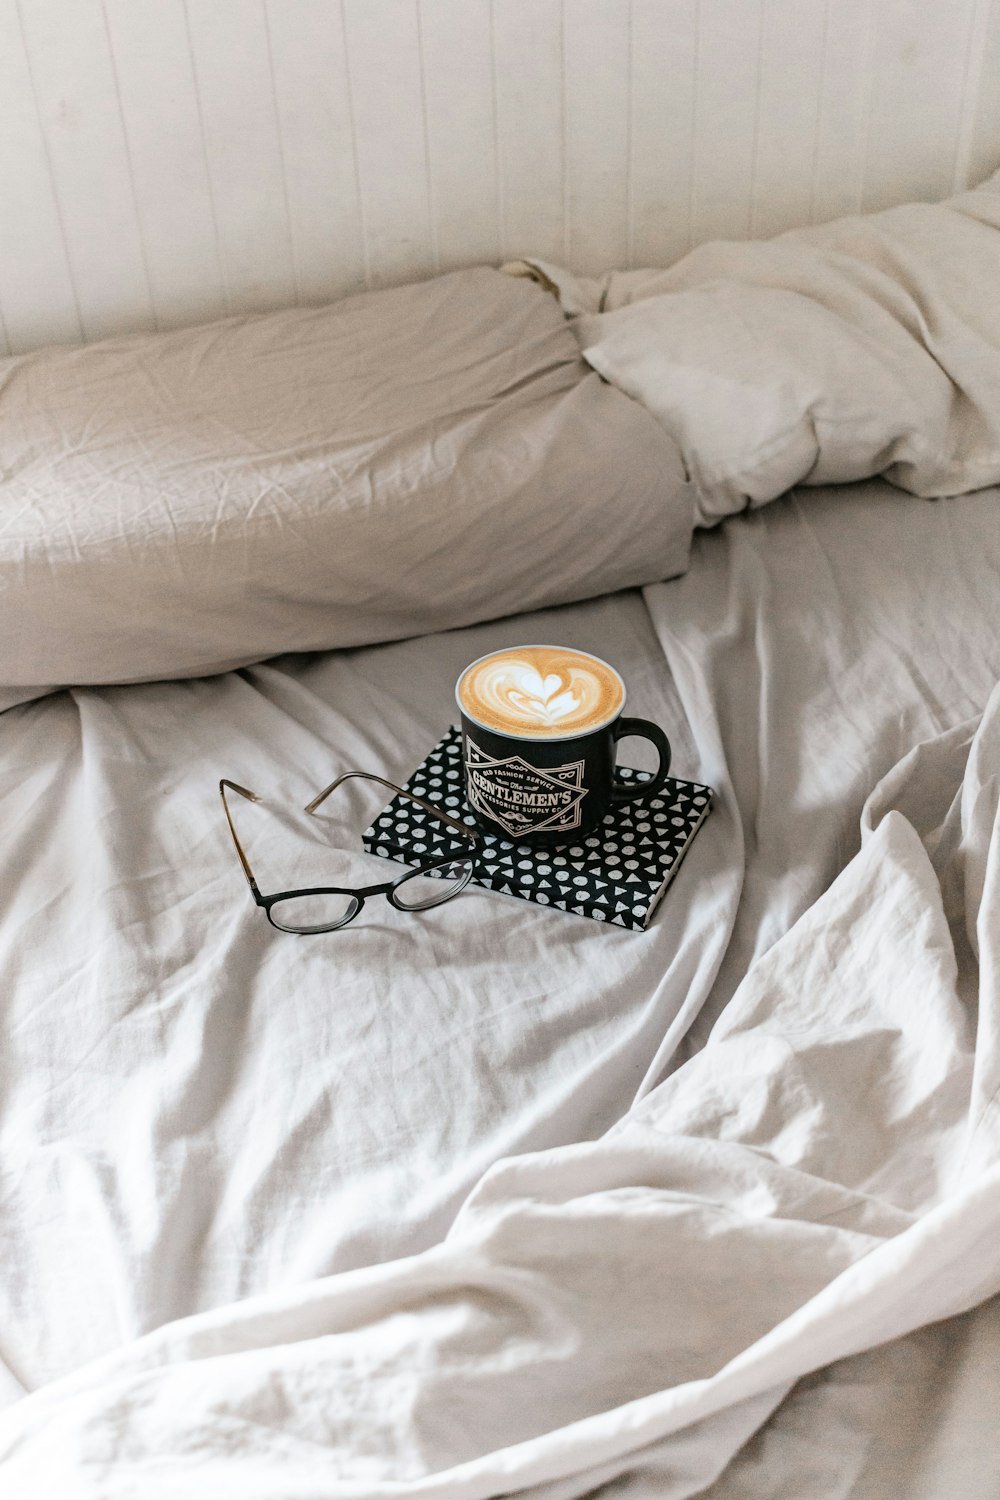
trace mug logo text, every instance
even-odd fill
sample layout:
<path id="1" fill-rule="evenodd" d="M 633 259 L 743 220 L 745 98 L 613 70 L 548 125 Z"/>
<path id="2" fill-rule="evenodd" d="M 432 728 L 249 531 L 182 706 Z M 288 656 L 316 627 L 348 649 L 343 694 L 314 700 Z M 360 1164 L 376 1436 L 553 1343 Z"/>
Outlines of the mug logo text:
<path id="1" fill-rule="evenodd" d="M 466 744 L 467 794 L 473 808 L 502 827 L 514 841 L 524 834 L 539 831 L 571 831 L 580 825 L 582 801 L 587 792 L 582 783 L 585 762 L 581 760 L 542 770 L 518 756 L 499 758 L 489 756 L 469 737 Z"/>

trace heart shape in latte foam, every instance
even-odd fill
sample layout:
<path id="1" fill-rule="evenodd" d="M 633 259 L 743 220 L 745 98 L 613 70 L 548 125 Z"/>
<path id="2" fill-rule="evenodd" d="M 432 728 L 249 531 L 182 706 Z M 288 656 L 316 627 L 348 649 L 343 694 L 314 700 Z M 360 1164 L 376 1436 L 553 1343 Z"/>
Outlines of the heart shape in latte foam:
<path id="1" fill-rule="evenodd" d="M 579 701 L 569 688 L 563 691 L 563 679 L 557 674 L 550 673 L 543 680 L 539 672 L 533 667 L 516 668 L 513 674 L 519 686 L 508 689 L 508 700 L 522 713 L 549 723 L 554 722 L 569 715 L 579 707 Z"/>

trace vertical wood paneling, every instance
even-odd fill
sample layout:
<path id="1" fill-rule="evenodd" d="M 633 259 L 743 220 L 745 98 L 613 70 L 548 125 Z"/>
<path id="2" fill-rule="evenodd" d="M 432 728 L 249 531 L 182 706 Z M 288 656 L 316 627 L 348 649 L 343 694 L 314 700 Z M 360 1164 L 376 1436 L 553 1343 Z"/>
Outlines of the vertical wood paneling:
<path id="1" fill-rule="evenodd" d="M 418 20 L 415 0 L 343 0 L 350 74 L 350 87 L 363 209 L 369 284 L 377 287 L 434 270 Z"/>
<path id="2" fill-rule="evenodd" d="M 269 42 L 263 0 L 186 0 L 186 11 L 227 305 L 232 311 L 264 309 L 296 301 L 296 288 L 283 160 L 276 111 Z"/>
<path id="3" fill-rule="evenodd" d="M 974 186 L 1000 167 L 1000 7 L 989 0 L 977 0 L 970 30 L 958 143 L 956 147 L 954 188 L 958 191 Z"/>
<path id="4" fill-rule="evenodd" d="M 438 263 L 442 269 L 474 263 L 497 263 L 502 257 L 498 218 L 498 192 L 493 79 L 492 36 L 489 6 L 462 0 L 425 0 L 418 10 L 421 30 L 431 207 Z"/>
<path id="5" fill-rule="evenodd" d="M 4 305 L 5 342 L 10 353 L 52 342 L 79 340 L 83 334 L 47 152 L 38 117 L 16 0 L 0 0 L 0 298 Z"/>
<path id="6" fill-rule="evenodd" d="M 153 328 L 154 318 L 116 81 L 101 0 L 78 0 L 70 7 L 57 0 L 21 0 L 20 11 L 38 115 L 59 206 L 84 335 L 91 339 L 134 328 Z"/>
<path id="7" fill-rule="evenodd" d="M 629 256 L 629 227 L 631 192 L 630 5 L 619 0 L 568 0 L 564 7 L 563 30 L 566 153 L 564 194 L 566 259 L 581 272 L 594 273 L 626 264 Z"/>
<path id="8" fill-rule="evenodd" d="M 975 106 L 968 172 L 969 181 L 974 184 L 1000 168 L 1000 0 L 994 0 L 986 36 L 984 55 L 980 72 L 980 90 Z"/>
<path id="9" fill-rule="evenodd" d="M 895 0 L 881 8 L 871 65 L 875 85 L 872 96 L 862 206 L 866 211 L 909 199 L 935 200 L 952 192 L 955 148 L 961 118 L 963 89 L 966 73 L 969 29 L 975 0 L 949 0 L 947 5 L 928 5 L 925 0 Z"/>
<path id="10" fill-rule="evenodd" d="M 690 248 L 693 150 L 696 104 L 697 0 L 633 0 L 631 41 L 629 263 L 638 266 L 670 265 Z"/>
<path id="11" fill-rule="evenodd" d="M 758 235 L 911 198 L 940 197 L 1000 167 L 1000 0 L 613 0 L 0 0 L 0 350 L 307 301 L 423 276 L 444 268 L 532 253 L 592 273 L 612 266 L 668 264 L 704 238 Z"/>
<path id="12" fill-rule="evenodd" d="M 750 229 L 754 237 L 766 237 L 809 221 L 812 204 L 812 176 L 819 122 L 828 0 L 764 0 Z"/>
<path id="13" fill-rule="evenodd" d="M 871 100 L 877 82 L 871 69 L 875 30 L 875 8 L 870 0 L 829 0 L 830 9 L 825 29 L 820 96 L 811 187 L 811 220 L 819 223 L 859 210 L 864 180 Z"/>
<path id="14" fill-rule="evenodd" d="M 190 48 L 182 0 L 104 0 L 111 50 L 124 123 L 142 243 L 157 326 L 166 327 L 210 319 L 226 311 L 221 265 Z"/>
<path id="15" fill-rule="evenodd" d="M 366 281 L 343 23 L 339 6 L 329 0 L 296 0 L 293 6 L 282 0 L 268 0 L 267 9 L 282 145 L 290 227 L 300 300 L 318 302 L 362 288 Z"/>
<path id="16" fill-rule="evenodd" d="M 697 19 L 696 102 L 691 214 L 693 242 L 697 243 L 714 238 L 745 238 L 750 234 L 754 167 L 758 121 L 758 84 L 762 42 L 762 0 L 700 0 Z"/>
<path id="17" fill-rule="evenodd" d="M 504 258 L 530 252 L 558 262 L 567 260 L 565 201 L 566 120 L 564 94 L 563 9 L 558 0 L 497 0 L 493 7 L 494 71 L 496 98 L 501 242 Z"/>

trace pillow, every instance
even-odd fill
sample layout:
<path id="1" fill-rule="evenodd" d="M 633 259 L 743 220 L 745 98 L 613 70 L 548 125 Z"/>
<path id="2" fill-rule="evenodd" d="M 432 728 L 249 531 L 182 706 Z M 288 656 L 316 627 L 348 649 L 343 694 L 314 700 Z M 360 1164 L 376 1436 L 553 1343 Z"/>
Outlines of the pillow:
<path id="1" fill-rule="evenodd" d="M 692 521 L 692 496 L 676 446 L 644 411 L 588 369 L 556 303 L 530 282 L 477 268 L 324 306 L 228 320 L 159 335 L 119 338 L 82 348 L 52 349 L 0 362 L 0 705 L 7 706 L 55 687 L 213 674 L 283 652 L 352 646 L 432 631 L 638 585 L 685 569 Z"/>
<path id="2" fill-rule="evenodd" d="M 666 271 L 617 272 L 586 280 L 540 261 L 529 264 L 571 315 L 586 361 L 616 387 L 640 401 L 678 443 L 697 488 L 696 519 L 707 526 L 737 510 L 773 499 L 793 485 L 852 481 L 880 474 L 913 494 L 929 497 L 957 494 L 1000 482 L 1000 179 L 999 173 L 978 188 L 937 205 L 918 203 L 785 233 L 770 241 L 706 244 Z"/>

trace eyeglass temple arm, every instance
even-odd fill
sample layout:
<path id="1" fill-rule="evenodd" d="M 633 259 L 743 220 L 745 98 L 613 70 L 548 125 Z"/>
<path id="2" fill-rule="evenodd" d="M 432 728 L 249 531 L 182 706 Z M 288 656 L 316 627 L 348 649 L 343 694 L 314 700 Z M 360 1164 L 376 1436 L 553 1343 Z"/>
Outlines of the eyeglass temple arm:
<path id="1" fill-rule="evenodd" d="M 404 796 L 430 812 L 440 820 L 446 823 L 466 840 L 475 844 L 475 837 L 465 825 L 444 812 L 437 806 L 409 792 L 376 774 L 356 771 L 348 771 L 340 775 L 313 799 L 303 810 L 307 813 L 314 813 L 323 801 L 337 789 L 345 781 L 356 778 L 378 783 L 393 793 Z"/>
<path id="2" fill-rule="evenodd" d="M 252 893 L 257 899 L 261 896 L 247 858 L 235 829 L 225 794 L 227 787 L 252 802 L 260 801 L 258 795 L 252 791 L 224 777 L 219 783 L 220 796 L 231 835 L 242 867 Z"/>

